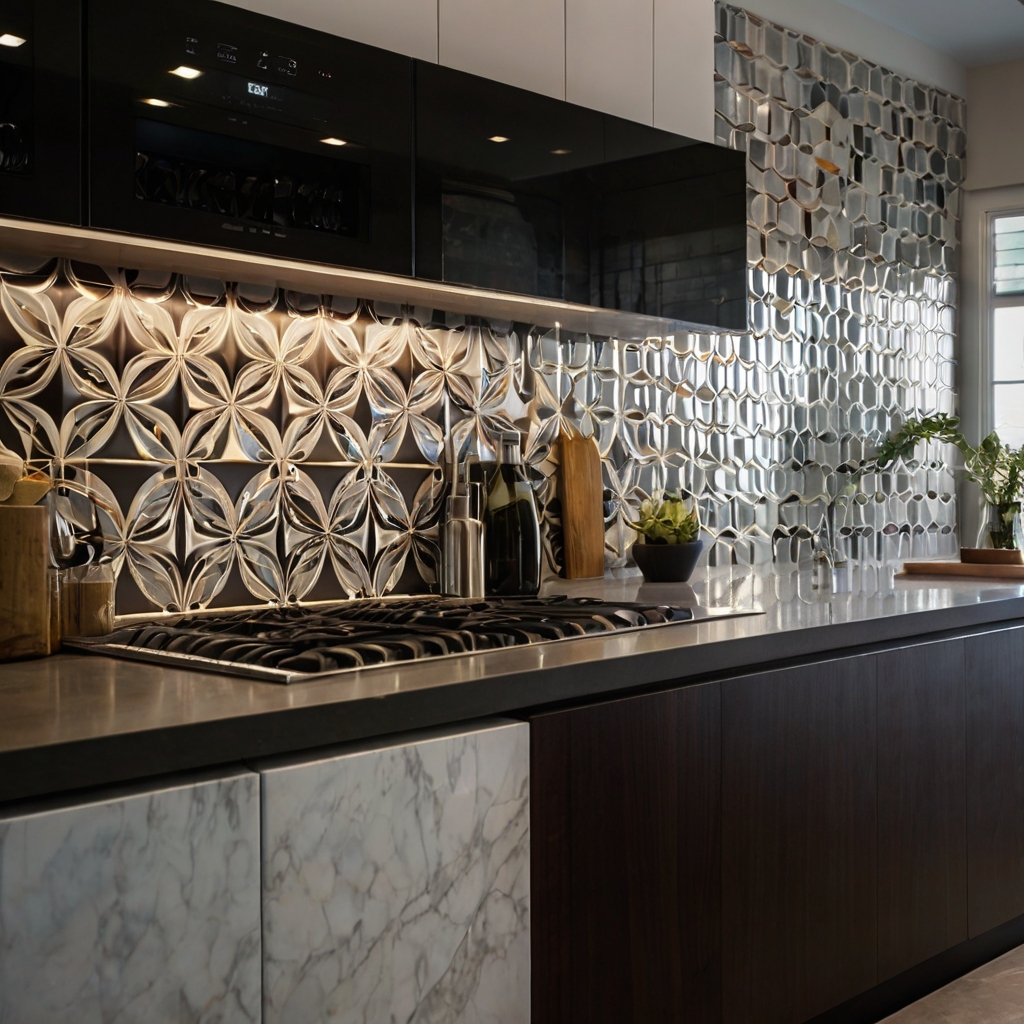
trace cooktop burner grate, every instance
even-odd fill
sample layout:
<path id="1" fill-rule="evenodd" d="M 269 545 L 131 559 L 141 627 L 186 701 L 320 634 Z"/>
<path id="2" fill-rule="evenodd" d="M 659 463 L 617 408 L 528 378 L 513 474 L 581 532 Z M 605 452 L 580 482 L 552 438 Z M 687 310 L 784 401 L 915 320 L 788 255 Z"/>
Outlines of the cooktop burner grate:
<path id="1" fill-rule="evenodd" d="M 690 621 L 694 616 L 690 608 L 648 603 L 605 602 L 596 598 L 554 596 L 531 598 L 499 598 L 476 601 L 435 597 L 392 600 L 365 600 L 318 607 L 291 607 L 186 615 L 172 619 L 123 625 L 108 636 L 70 641 L 71 646 L 95 652 L 286 683 L 386 664 L 437 658 Z"/>

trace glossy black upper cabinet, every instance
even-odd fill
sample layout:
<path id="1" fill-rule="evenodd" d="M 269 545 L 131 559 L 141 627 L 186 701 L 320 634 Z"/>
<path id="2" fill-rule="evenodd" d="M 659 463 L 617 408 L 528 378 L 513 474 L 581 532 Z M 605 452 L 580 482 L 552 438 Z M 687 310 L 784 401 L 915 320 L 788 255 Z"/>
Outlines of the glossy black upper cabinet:
<path id="1" fill-rule="evenodd" d="M 90 91 L 90 223 L 95 226 L 321 262 L 403 274 L 412 272 L 412 64 L 408 58 L 207 0 L 182 0 L 150 14 L 134 0 L 88 0 Z"/>
<path id="2" fill-rule="evenodd" d="M 81 95 L 80 90 L 81 20 L 78 0 L 0 0 L 0 214 L 73 224 L 81 223 Z"/>
<path id="3" fill-rule="evenodd" d="M 416 275 L 441 281 L 514 292 L 740 330 L 747 329 L 745 155 L 449 69 L 416 62 L 417 179 Z"/>

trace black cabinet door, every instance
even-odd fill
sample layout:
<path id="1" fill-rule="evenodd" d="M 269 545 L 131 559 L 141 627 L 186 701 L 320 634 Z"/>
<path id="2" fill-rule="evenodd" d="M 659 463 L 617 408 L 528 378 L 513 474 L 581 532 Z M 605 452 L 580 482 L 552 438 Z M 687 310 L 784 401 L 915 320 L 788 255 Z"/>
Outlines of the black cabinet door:
<path id="1" fill-rule="evenodd" d="M 887 652 L 878 656 L 878 980 L 889 978 L 967 939 L 964 641 L 952 640 Z"/>
<path id="2" fill-rule="evenodd" d="M 416 276 L 742 330 L 747 327 L 745 203 L 745 155 L 441 66 L 416 62 Z"/>
<path id="3" fill-rule="evenodd" d="M 159 17 L 140 16 L 136 0 L 91 0 L 89 5 L 90 221 L 92 226 L 332 264 L 404 274 L 412 272 L 412 64 L 409 58 L 208 0 L 180 0 L 161 9 Z"/>
<path id="4" fill-rule="evenodd" d="M 72 224 L 81 224 L 81 5 L 75 0 L 3 0 L 0 4 L 0 89 L 0 214 Z"/>
<path id="5" fill-rule="evenodd" d="M 715 683 L 538 716 L 531 721 L 532 973 L 534 1024 L 649 1024 L 653 1022 L 700 1024 L 720 1021 L 720 689 Z"/>
<path id="6" fill-rule="evenodd" d="M 968 889 L 969 927 L 972 938 L 1024 913 L 1024 628 L 1018 627 L 970 637 L 965 641 L 967 686 L 967 737 Z"/>
<path id="7" fill-rule="evenodd" d="M 785 1024 L 804 1021 L 870 987 L 876 983 L 877 889 L 876 658 L 858 657 L 750 676 L 722 682 L 723 1016 L 727 1024 Z"/>

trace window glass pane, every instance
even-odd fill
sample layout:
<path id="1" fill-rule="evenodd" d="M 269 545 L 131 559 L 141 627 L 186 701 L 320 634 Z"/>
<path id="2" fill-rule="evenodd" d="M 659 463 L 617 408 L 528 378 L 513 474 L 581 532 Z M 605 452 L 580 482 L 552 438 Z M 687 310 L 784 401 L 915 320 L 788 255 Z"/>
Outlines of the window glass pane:
<path id="1" fill-rule="evenodd" d="M 1000 308 L 994 311 L 993 332 L 993 377 L 995 381 L 1024 380 L 1024 306 Z"/>
<path id="2" fill-rule="evenodd" d="M 993 276 L 993 283 L 996 294 L 1009 294 L 1024 293 L 1024 216 L 998 217 L 994 221 L 995 246 Z"/>
<path id="3" fill-rule="evenodd" d="M 994 411 L 995 429 L 1003 443 L 1016 448 L 1024 444 L 1024 384 L 997 384 L 994 388 Z"/>
<path id="4" fill-rule="evenodd" d="M 995 246 L 997 251 L 1002 252 L 1009 250 L 1018 250 L 1024 248 L 1024 231 L 1013 231 L 995 235 Z"/>
<path id="5" fill-rule="evenodd" d="M 996 236 L 1017 232 L 1024 231 L 1024 215 L 1018 216 L 1005 216 L 996 218 L 994 222 L 994 228 Z"/>

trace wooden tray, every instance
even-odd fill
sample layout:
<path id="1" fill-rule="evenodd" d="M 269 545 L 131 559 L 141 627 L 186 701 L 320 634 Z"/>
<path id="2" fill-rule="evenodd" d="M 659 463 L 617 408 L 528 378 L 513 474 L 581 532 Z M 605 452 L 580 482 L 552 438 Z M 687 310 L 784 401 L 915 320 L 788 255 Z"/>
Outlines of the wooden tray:
<path id="1" fill-rule="evenodd" d="M 1024 565 L 1024 551 L 1003 549 L 983 548 L 961 548 L 961 559 L 962 563 L 985 564 Z"/>
<path id="2" fill-rule="evenodd" d="M 904 575 L 954 576 L 969 577 L 981 577 L 996 579 L 1024 580 L 1024 565 L 990 564 L 977 564 L 957 562 L 908 562 L 904 564 Z"/>

